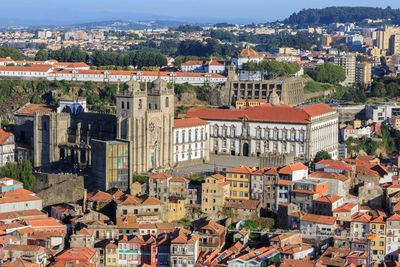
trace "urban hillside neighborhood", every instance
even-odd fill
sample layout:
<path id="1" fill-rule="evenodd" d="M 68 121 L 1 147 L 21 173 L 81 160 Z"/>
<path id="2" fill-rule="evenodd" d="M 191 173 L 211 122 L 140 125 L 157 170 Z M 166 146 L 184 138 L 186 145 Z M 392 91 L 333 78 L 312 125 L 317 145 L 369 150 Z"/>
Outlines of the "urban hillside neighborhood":
<path id="1" fill-rule="evenodd" d="M 160 22 L 144 23 L 105 22 L 66 26 L 0 26 L 0 266 L 9 267 L 126 267 L 130 266 L 213 267 L 314 267 L 400 266 L 400 15 L 400 10 L 360 7 L 331 7 L 322 9 L 304 9 L 281 21 L 252 24 L 186 24 L 164 27 Z"/>

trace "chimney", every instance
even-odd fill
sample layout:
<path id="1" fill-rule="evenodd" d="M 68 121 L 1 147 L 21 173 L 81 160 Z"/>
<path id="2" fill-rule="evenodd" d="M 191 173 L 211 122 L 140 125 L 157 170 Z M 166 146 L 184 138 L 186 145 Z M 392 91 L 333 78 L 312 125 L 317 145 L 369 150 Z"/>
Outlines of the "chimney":
<path id="1" fill-rule="evenodd" d="M 87 189 L 84 189 L 83 196 L 82 211 L 84 213 L 86 212 L 86 208 L 87 194 Z"/>

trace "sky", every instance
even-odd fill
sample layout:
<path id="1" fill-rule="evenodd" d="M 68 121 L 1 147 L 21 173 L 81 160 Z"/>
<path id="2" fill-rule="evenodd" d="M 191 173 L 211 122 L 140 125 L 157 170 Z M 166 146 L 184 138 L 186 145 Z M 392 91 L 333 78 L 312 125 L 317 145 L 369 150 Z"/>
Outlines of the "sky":
<path id="1" fill-rule="evenodd" d="M 400 0 L 296 0 L 172 0 L 69 0 L 65 1 L 49 0 L 0 0 L 0 24 L 26 24 L 30 25 L 47 24 L 69 24 L 117 19 L 128 20 L 175 19 L 180 21 L 197 22 L 217 22 L 244 23 L 273 21 L 283 19 L 304 8 L 320 8 L 328 6 L 370 6 L 375 7 L 378 3 L 379 7 L 385 8 L 389 5 L 393 8 L 400 8 Z"/>

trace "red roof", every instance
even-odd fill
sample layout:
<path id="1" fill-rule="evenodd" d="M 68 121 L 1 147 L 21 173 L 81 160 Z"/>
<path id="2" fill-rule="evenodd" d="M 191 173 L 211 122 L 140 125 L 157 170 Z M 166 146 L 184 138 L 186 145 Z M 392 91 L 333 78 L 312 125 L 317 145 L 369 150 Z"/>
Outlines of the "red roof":
<path id="1" fill-rule="evenodd" d="M 260 55 L 254 50 L 248 47 L 249 48 L 242 49 L 239 54 L 239 56 L 245 57 L 258 56 Z"/>
<path id="2" fill-rule="evenodd" d="M 7 132 L 0 128 L 0 144 L 4 144 L 10 137 L 14 136 L 14 134 L 10 132 Z"/>
<path id="3" fill-rule="evenodd" d="M 328 179 L 334 179 L 339 180 L 343 182 L 347 181 L 349 178 L 341 174 L 334 172 L 329 172 L 318 171 L 311 173 L 309 176 L 309 178 L 313 178 Z"/>
<path id="4" fill-rule="evenodd" d="M 326 216 L 311 214 L 307 214 L 301 218 L 302 221 L 313 222 L 313 223 L 328 224 L 335 224 L 336 220 L 336 218 L 331 216 Z"/>
<path id="5" fill-rule="evenodd" d="M 315 105 L 311 105 L 303 107 L 303 110 L 312 117 L 328 113 L 336 111 L 336 110 L 324 104 L 313 104 Z"/>
<path id="6" fill-rule="evenodd" d="M 185 118 L 183 119 L 175 119 L 174 122 L 174 128 L 182 128 L 193 127 L 197 126 L 206 125 L 210 123 L 206 121 L 199 118 Z"/>
<path id="7" fill-rule="evenodd" d="M 343 198 L 341 196 L 333 195 L 326 195 L 328 196 L 324 196 L 316 199 L 313 201 L 321 202 L 330 203 L 334 203 L 338 201 Z"/>
<path id="8" fill-rule="evenodd" d="M 357 207 L 357 204 L 351 203 L 345 203 L 345 204 L 339 207 L 332 211 L 335 212 L 350 212 L 352 208 L 353 209 L 356 205 Z"/>
<path id="9" fill-rule="evenodd" d="M 172 182 L 189 182 L 189 180 L 183 177 L 174 177 L 169 181 Z"/>
<path id="10" fill-rule="evenodd" d="M 281 174 L 292 174 L 292 172 L 300 170 L 308 170 L 308 167 L 303 164 L 299 162 L 291 165 L 288 165 L 280 169 L 279 172 Z"/>
<path id="11" fill-rule="evenodd" d="M 278 183 L 278 185 L 285 185 L 286 186 L 291 184 L 291 181 L 287 180 L 279 180 Z"/>
<path id="12" fill-rule="evenodd" d="M 247 166 L 242 166 L 234 168 L 230 170 L 225 171 L 228 173 L 240 173 L 249 174 L 253 173 L 254 170 L 251 168 Z"/>
<path id="13" fill-rule="evenodd" d="M 157 174 L 150 176 L 150 178 L 155 179 L 167 179 L 173 176 L 164 173 L 160 173 L 158 174 Z"/>
<path id="14" fill-rule="evenodd" d="M 238 110 L 222 109 L 190 108 L 185 116 L 188 117 L 198 117 L 207 120 L 230 120 L 239 121 L 246 117 L 250 121 L 284 122 L 301 123 L 306 123 L 310 122 L 310 117 L 303 109 L 291 107 L 283 104 L 278 105 L 274 105 L 270 103 Z"/>
<path id="15" fill-rule="evenodd" d="M 16 112 L 16 114 L 27 115 L 32 115 L 36 112 L 44 114 L 47 114 L 52 112 L 56 110 L 55 109 L 51 107 L 44 104 L 30 104 L 30 103 L 24 106 Z"/>

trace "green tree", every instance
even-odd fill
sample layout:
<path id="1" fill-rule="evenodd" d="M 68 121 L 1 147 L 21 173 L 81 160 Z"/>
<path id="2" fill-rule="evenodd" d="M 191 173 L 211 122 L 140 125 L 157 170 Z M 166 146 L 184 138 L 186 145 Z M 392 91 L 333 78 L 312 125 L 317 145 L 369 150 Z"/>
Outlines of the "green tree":
<path id="1" fill-rule="evenodd" d="M 317 66 L 317 68 L 312 72 L 311 73 L 311 77 L 315 80 L 319 82 L 324 82 L 333 84 L 337 84 L 344 81 L 346 77 L 345 73 L 342 67 L 334 65 L 330 63 L 324 63 L 324 64 Z"/>
<path id="2" fill-rule="evenodd" d="M 0 46 L 0 58 L 4 58 L 9 57 L 13 59 L 14 60 L 22 60 L 23 58 L 23 56 L 20 50 L 16 49 L 16 48 L 4 46 Z"/>
<path id="3" fill-rule="evenodd" d="M 25 159 L 18 163 L 11 163 L 1 168 L 0 169 L 0 177 L 7 177 L 12 178 L 21 182 L 23 182 L 24 186 L 24 188 L 31 191 L 36 181 L 36 179 L 32 172 L 32 166 L 30 161 Z"/>
<path id="4" fill-rule="evenodd" d="M 322 160 L 330 160 L 331 158 L 331 156 L 327 151 L 323 150 L 322 151 L 318 151 L 315 156 L 314 159 L 314 163 L 317 163 Z"/>
<path id="5" fill-rule="evenodd" d="M 39 50 L 36 55 L 35 58 L 35 60 L 40 61 L 45 61 L 49 59 L 48 56 L 49 58 L 48 51 L 46 50 Z"/>

